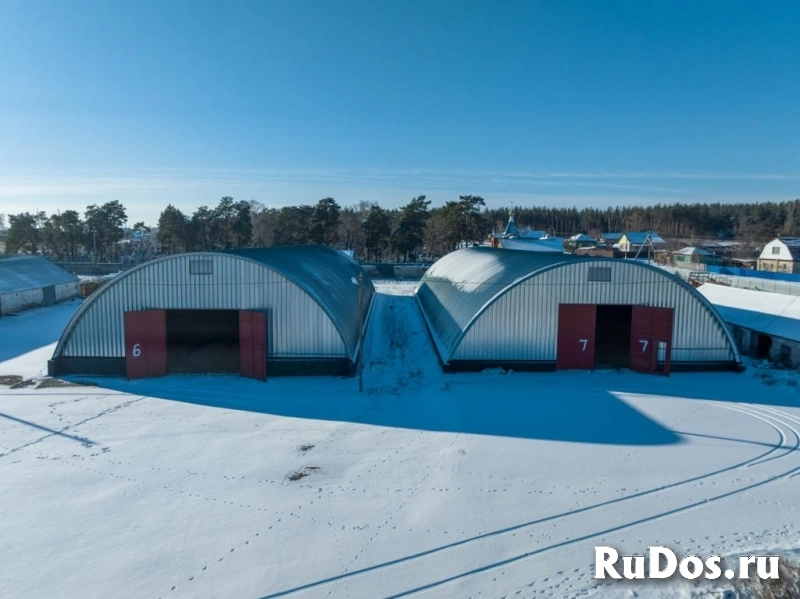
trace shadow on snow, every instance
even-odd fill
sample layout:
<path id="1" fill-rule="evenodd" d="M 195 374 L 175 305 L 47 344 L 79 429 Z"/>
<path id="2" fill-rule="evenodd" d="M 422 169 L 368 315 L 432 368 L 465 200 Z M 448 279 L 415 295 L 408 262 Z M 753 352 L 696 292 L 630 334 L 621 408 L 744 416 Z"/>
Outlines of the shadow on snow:
<path id="1" fill-rule="evenodd" d="M 0 362 L 10 360 L 58 341 L 67 324 L 82 303 L 78 298 L 59 303 L 53 306 L 36 308 L 23 311 L 17 315 L 0 317 Z"/>
<path id="2" fill-rule="evenodd" d="M 523 384 L 510 392 L 498 386 L 498 376 L 456 375 L 445 380 L 445 389 L 430 389 L 408 394 L 373 394 L 368 386 L 362 394 L 357 393 L 357 380 L 310 377 L 272 379 L 266 383 L 237 377 L 173 375 L 158 379 L 127 380 L 119 378 L 67 377 L 123 392 L 206 406 L 281 416 L 433 431 L 587 443 L 628 445 L 660 445 L 680 442 L 678 436 L 608 392 L 585 386 L 577 392 L 560 393 L 545 381 L 547 376 L 566 379 L 575 377 L 527 374 L 501 378 Z M 549 392 L 540 390 L 543 385 L 550 387 Z"/>

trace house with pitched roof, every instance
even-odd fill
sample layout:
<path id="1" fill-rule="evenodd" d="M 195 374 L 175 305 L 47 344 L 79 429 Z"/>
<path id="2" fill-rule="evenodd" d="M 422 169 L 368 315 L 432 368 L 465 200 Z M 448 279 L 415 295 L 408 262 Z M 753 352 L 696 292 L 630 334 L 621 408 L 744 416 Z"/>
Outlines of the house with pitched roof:
<path id="1" fill-rule="evenodd" d="M 765 245 L 757 261 L 757 269 L 766 271 L 788 273 L 800 273 L 800 238 L 792 237 L 780 237 Z"/>
<path id="2" fill-rule="evenodd" d="M 622 234 L 618 243 L 619 250 L 625 254 L 636 253 L 642 250 L 646 252 L 650 247 L 653 251 L 666 250 L 666 243 L 656 232 L 650 231 L 645 232 L 626 232 Z"/>

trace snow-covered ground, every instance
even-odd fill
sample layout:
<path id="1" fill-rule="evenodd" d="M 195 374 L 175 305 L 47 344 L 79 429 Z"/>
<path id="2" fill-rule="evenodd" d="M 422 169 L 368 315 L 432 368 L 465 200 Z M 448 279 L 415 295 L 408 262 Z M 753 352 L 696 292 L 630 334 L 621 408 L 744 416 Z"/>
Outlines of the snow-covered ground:
<path id="1" fill-rule="evenodd" d="M 354 378 L 275 378 L 265 383 L 236 377 L 174 376 L 152 380 L 94 379 L 95 386 L 0 388 L 0 596 L 6 597 L 567 597 L 690 596 L 715 587 L 678 581 L 598 585 L 593 578 L 594 545 L 611 545 L 625 553 L 644 553 L 649 545 L 666 545 L 681 554 L 789 553 L 798 547 L 800 471 L 800 388 L 793 373 L 752 369 L 742 374 L 694 373 L 662 378 L 617 371 L 442 375 L 414 299 L 412 283 L 380 283 L 367 337 L 363 394 Z M 38 378 L 76 302 L 0 319 L 0 373 Z"/>

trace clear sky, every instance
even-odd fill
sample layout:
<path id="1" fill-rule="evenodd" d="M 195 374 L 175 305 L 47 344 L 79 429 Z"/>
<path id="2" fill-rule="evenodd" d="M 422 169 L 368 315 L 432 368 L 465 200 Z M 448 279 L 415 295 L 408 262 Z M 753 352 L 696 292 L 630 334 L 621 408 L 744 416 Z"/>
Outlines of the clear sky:
<path id="1" fill-rule="evenodd" d="M 273 206 L 307 203 L 332 195 L 342 206 L 372 199 L 387 207 L 401 205 L 420 193 L 439 205 L 462 194 L 481 194 L 490 206 L 532 204 L 582 206 L 664 202 L 789 200 L 800 195 L 800 2 L 626 1 L 508 1 L 382 0 L 356 1 L 48 0 L 0 0 L 0 213 L 75 208 L 115 199 L 125 203 L 130 219 L 154 224 L 168 202 L 190 213 L 201 204 L 215 205 L 224 194 Z"/>

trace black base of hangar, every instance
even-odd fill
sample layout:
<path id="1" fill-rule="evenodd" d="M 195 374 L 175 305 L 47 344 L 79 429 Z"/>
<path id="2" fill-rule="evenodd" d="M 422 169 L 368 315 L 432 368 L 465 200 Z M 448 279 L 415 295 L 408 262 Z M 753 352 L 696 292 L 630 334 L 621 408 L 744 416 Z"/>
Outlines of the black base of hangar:
<path id="1" fill-rule="evenodd" d="M 346 358 L 272 358 L 267 360 L 267 377 L 278 376 L 341 376 L 350 377 L 356 374 L 355 364 Z M 64 357 L 48 360 L 48 376 L 55 377 L 70 375 L 105 376 L 126 377 L 126 362 L 124 358 Z"/>
<path id="2" fill-rule="evenodd" d="M 445 373 L 470 372 L 481 372 L 487 369 L 501 369 L 519 372 L 552 372 L 557 370 L 556 361 L 524 361 L 454 360 L 447 364 L 439 363 Z M 741 372 L 745 370 L 745 366 L 732 361 L 728 362 L 674 362 L 670 363 L 672 372 L 717 372 L 729 371 Z M 594 370 L 614 370 L 611 368 L 605 368 L 599 367 Z"/>

